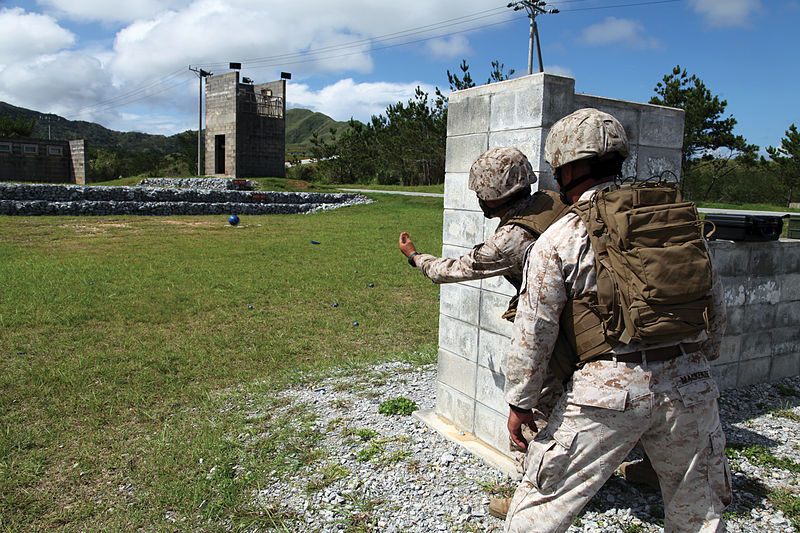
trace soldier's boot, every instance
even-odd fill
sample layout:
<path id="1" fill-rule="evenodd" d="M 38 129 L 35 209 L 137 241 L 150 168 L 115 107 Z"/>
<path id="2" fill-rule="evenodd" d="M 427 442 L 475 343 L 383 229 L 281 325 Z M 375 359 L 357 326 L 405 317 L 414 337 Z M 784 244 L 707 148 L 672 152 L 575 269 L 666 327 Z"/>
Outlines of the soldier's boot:
<path id="1" fill-rule="evenodd" d="M 644 485 L 660 491 L 660 487 L 657 475 L 649 459 L 646 455 L 642 460 L 625 462 L 620 467 L 620 471 L 625 480 L 631 483 L 636 484 Z"/>
<path id="2" fill-rule="evenodd" d="M 505 520 L 512 499 L 511 497 L 491 496 L 488 510 L 491 515 L 501 519 Z"/>

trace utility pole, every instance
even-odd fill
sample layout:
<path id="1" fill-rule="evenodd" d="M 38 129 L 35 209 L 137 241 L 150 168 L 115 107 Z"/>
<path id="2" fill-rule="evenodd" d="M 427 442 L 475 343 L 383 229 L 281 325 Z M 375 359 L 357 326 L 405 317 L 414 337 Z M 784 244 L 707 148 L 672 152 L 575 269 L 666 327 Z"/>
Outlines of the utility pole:
<path id="1" fill-rule="evenodd" d="M 201 155 L 202 153 L 201 148 L 202 126 L 202 104 L 203 82 L 204 78 L 214 74 L 199 68 L 193 68 L 189 65 L 189 69 L 197 74 L 199 79 L 199 102 L 197 144 L 198 149 L 197 160 L 197 175 L 198 177 L 202 175 L 201 166 Z"/>
<path id="2" fill-rule="evenodd" d="M 538 56 L 539 72 L 544 72 L 543 67 L 540 42 L 536 20 L 536 16 L 543 14 L 554 14 L 560 11 L 557 9 L 546 9 L 546 1 L 521 0 L 506 4 L 508 8 L 513 8 L 515 11 L 526 10 L 530 21 L 529 49 L 528 56 L 528 74 L 532 74 L 533 53 L 534 43 L 535 42 Z"/>
<path id="3" fill-rule="evenodd" d="M 47 121 L 48 125 L 48 140 L 51 140 L 51 116 L 49 115 L 40 115 L 40 120 L 42 120 Z"/>

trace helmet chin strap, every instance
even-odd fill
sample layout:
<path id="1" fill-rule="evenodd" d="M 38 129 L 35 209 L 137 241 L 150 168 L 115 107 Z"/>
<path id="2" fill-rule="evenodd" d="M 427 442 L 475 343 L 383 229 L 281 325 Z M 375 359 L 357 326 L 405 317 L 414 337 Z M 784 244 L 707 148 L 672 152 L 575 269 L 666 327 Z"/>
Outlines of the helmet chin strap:
<path id="1" fill-rule="evenodd" d="M 515 203 L 524 198 L 530 196 L 531 192 L 531 186 L 527 186 L 522 189 L 509 196 L 503 203 L 494 207 L 489 207 L 484 200 L 479 197 L 478 200 L 480 206 L 486 218 L 492 218 Z"/>

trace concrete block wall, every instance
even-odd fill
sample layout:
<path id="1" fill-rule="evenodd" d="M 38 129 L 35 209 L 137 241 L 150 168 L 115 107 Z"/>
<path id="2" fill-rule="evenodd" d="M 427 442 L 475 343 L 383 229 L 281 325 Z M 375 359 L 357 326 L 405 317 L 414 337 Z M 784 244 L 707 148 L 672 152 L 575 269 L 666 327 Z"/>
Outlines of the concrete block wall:
<path id="1" fill-rule="evenodd" d="M 574 79 L 544 73 L 531 75 L 451 93 L 449 100 L 443 231 L 443 256 L 459 256 L 494 232 L 498 221 L 484 219 L 474 194 L 467 187 L 469 168 L 476 158 L 487 149 L 502 146 L 515 146 L 526 154 L 539 177 L 538 188 L 555 190 L 556 186 L 548 164 L 543 160 L 543 146 L 549 129 L 557 120 L 582 107 L 595 107 L 613 114 L 621 121 L 628 134 L 632 153 L 624 164 L 624 175 L 650 176 L 667 171 L 679 173 L 683 126 L 683 110 L 574 93 Z M 503 278 L 444 285 L 441 289 L 436 413 L 501 452 L 508 453 L 506 424 L 507 408 L 503 400 L 503 365 L 511 331 L 511 323 L 500 318 L 515 290 Z"/>
<path id="2" fill-rule="evenodd" d="M 710 243 L 714 263 L 723 283 L 728 314 L 728 322 L 719 360 L 713 361 L 713 374 L 722 388 L 741 386 L 775 381 L 784 377 L 800 375 L 800 240 L 784 240 L 761 243 L 714 241 Z"/>
<path id="3" fill-rule="evenodd" d="M 236 90 L 238 83 L 239 72 L 232 72 L 224 74 L 205 78 L 205 170 L 205 175 L 219 175 L 236 176 Z M 225 135 L 225 149 L 224 153 L 225 161 L 223 173 L 216 173 L 215 144 L 217 135 Z"/>
<path id="4" fill-rule="evenodd" d="M 84 140 L 71 140 L 69 143 L 69 150 L 71 167 L 70 168 L 71 180 L 73 184 L 83 185 L 87 184 L 87 171 L 88 169 L 86 148 Z"/>
<path id="5" fill-rule="evenodd" d="M 27 138 L 10 138 L 2 137 L 0 141 L 0 179 L 9 180 L 42 182 L 49 183 L 75 183 L 84 184 L 86 180 L 86 159 L 85 144 L 83 140 L 70 141 Z"/>

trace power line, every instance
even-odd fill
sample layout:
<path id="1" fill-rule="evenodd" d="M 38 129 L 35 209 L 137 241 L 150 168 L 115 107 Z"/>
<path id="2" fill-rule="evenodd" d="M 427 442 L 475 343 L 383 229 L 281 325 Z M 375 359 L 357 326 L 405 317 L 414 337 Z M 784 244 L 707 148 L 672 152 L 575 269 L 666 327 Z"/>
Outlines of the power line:
<path id="1" fill-rule="evenodd" d="M 505 6 L 499 6 L 439 22 L 382 35 L 377 37 L 361 39 L 344 44 L 326 46 L 307 51 L 252 58 L 243 61 L 250 69 L 260 70 L 272 67 L 307 63 L 335 59 L 423 42 L 481 30 L 509 23 L 507 17 L 499 21 L 476 25 L 454 31 L 433 34 L 415 39 L 394 43 L 392 41 L 496 17 L 508 13 Z M 79 115 L 91 112 L 104 111 L 136 103 L 184 84 L 187 71 L 182 68 L 163 77 L 139 87 L 77 110 L 74 114 Z M 675 3 L 683 0 L 650 0 L 652 1 L 572 8 L 558 8 L 561 13 L 623 8 Z M 202 63 L 202 67 L 211 68 L 228 66 L 226 61 L 217 63 Z M 582 2 L 588 0 L 556 0 L 553 5 Z M 334 55 L 335 52 L 355 49 L 363 49 Z M 387 43 L 382 46 L 373 46 L 377 43 Z"/>

